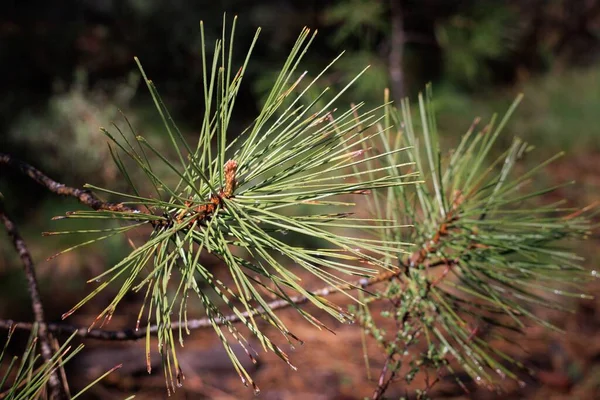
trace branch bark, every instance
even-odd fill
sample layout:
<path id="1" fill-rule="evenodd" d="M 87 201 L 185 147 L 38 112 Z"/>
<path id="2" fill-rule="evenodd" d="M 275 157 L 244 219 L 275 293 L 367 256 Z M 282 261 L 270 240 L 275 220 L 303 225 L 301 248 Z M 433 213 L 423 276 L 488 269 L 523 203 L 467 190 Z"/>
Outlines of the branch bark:
<path id="1" fill-rule="evenodd" d="M 19 256 L 22 262 L 27 280 L 29 293 L 31 299 L 34 318 L 39 327 L 38 332 L 40 343 L 41 355 L 45 362 L 50 363 L 53 357 L 53 353 L 51 345 L 52 339 L 46 324 L 42 302 L 40 294 L 33 261 L 29 251 L 14 222 L 9 216 L 4 208 L 2 201 L 0 201 L 0 219 L 13 243 L 13 245 Z M 54 370 L 51 374 L 48 382 L 51 398 L 56 400 L 66 398 L 57 370 Z"/>
<path id="2" fill-rule="evenodd" d="M 79 202 L 95 210 L 101 210 L 119 212 L 134 212 L 150 214 L 147 210 L 132 208 L 120 203 L 113 203 L 100 200 L 89 190 L 67 186 L 52 179 L 34 167 L 26 163 L 16 159 L 8 154 L 0 153 L 0 166 L 3 164 L 16 169 L 53 193 L 63 196 L 76 198 Z M 153 225 L 163 225 L 167 221 L 157 220 L 148 221 Z"/>
<path id="3" fill-rule="evenodd" d="M 132 341 L 145 338 L 148 327 L 143 327 L 137 330 L 131 329 L 109 331 L 102 329 L 90 329 L 86 327 L 60 323 L 50 323 L 46 325 L 48 331 L 57 334 L 72 334 L 76 332 L 79 337 L 84 338 L 111 341 Z M 355 289 L 364 289 L 375 284 L 388 281 L 402 274 L 403 270 L 385 271 L 371 278 L 363 278 L 353 283 L 338 287 L 329 286 L 313 291 L 313 295 L 324 297 L 343 291 Z M 279 310 L 295 305 L 301 305 L 308 302 L 308 298 L 301 295 L 290 297 L 291 301 L 280 299 L 267 303 L 269 310 Z M 213 322 L 207 318 L 187 320 L 187 329 L 194 330 L 213 327 Z M 0 328 L 7 329 L 14 325 L 17 329 L 28 330 L 33 329 L 33 324 L 28 322 L 17 322 L 10 320 L 0 320 Z M 217 325 L 221 326 L 227 323 L 235 323 L 240 321 L 240 316 L 233 313 L 223 318 L 214 321 Z M 256 316 L 265 313 L 264 307 L 258 307 L 252 315 Z M 150 325 L 150 333 L 155 334 L 158 330 L 158 325 Z M 185 325 L 175 322 L 170 326 L 173 330 Z M 250 314 L 246 311 L 241 313 L 244 318 L 248 318 Z"/>

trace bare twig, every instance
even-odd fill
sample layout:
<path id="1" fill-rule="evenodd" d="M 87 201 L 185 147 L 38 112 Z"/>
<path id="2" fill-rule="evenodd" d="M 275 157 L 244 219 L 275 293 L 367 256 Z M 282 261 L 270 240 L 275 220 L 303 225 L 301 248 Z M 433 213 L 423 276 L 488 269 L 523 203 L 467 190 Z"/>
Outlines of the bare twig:
<path id="1" fill-rule="evenodd" d="M 105 202 L 100 200 L 89 191 L 82 189 L 70 187 L 55 181 L 47 176 L 37 169 L 30 165 L 14 158 L 8 154 L 0 153 L 0 164 L 5 164 L 18 170 L 36 182 L 45 187 L 50 191 L 61 196 L 67 196 L 77 198 L 79 202 L 95 210 L 103 210 L 123 212 L 130 212 L 137 211 L 122 204 Z"/>
<path id="2" fill-rule="evenodd" d="M 30 178 L 50 191 L 61 196 L 75 197 L 81 203 L 95 210 L 101 210 L 119 212 L 130 212 L 151 214 L 148 210 L 132 208 L 120 203 L 113 203 L 100 200 L 89 190 L 67 186 L 52 179 L 34 167 L 22 161 L 16 159 L 8 154 L 0 153 L 0 165 L 5 164 L 18 170 Z M 163 225 L 167 221 L 159 220 L 152 220 L 148 222 L 154 225 Z"/>
<path id="3" fill-rule="evenodd" d="M 396 353 L 394 352 L 388 356 L 380 374 L 378 381 L 378 385 L 373 394 L 372 397 L 373 400 L 377 400 L 382 399 L 382 397 L 387 390 L 388 387 L 395 377 L 397 371 L 395 367 L 391 369 L 389 377 L 386 380 L 386 377 L 390 364 L 395 363 L 393 358 Z"/>
<path id="4" fill-rule="evenodd" d="M 394 360 L 395 356 L 399 354 L 397 350 L 397 345 L 399 341 L 398 335 L 394 335 L 395 337 L 392 345 L 386 343 L 385 338 L 379 342 L 383 346 L 386 353 L 391 349 L 380 374 L 378 381 L 378 385 L 374 391 L 372 397 L 373 400 L 377 400 L 382 399 L 389 386 L 395 378 L 397 373 L 399 372 L 399 361 Z M 407 309 L 401 318 L 396 317 L 396 328 L 398 332 L 400 332 L 409 315 L 409 311 Z M 397 310 L 400 306 L 401 300 L 399 297 L 394 299 L 390 299 L 393 306 Z M 410 340 L 404 344 L 404 353 L 408 348 Z M 387 379 L 386 378 L 389 369 L 390 373 Z"/>
<path id="5" fill-rule="evenodd" d="M 111 331 L 100 329 L 89 329 L 85 327 L 61 323 L 49 323 L 47 326 L 48 331 L 57 334 L 72 334 L 76 332 L 78 337 L 93 339 L 112 341 L 127 341 L 145 338 L 148 327 L 143 327 L 137 330 L 130 329 Z M 364 289 L 375 284 L 387 281 L 401 274 L 401 270 L 387 271 L 370 278 L 362 278 L 356 282 L 347 284 L 341 287 L 337 287 L 329 286 L 311 292 L 315 296 L 325 297 L 341 291 L 356 289 Z M 205 318 L 187 320 L 187 329 L 193 330 L 213 327 L 213 322 L 219 325 L 238 322 L 242 319 L 236 314 L 231 314 L 215 321 Z M 269 309 L 272 310 L 284 309 L 293 305 L 302 305 L 309 301 L 306 296 L 299 295 L 290 297 L 291 301 L 280 299 L 267 303 Z M 28 330 L 32 330 L 33 324 L 28 322 L 17 322 L 10 320 L 0 320 L 0 328 L 8 329 L 15 324 L 17 329 Z M 254 316 L 266 313 L 263 307 L 257 307 L 256 311 L 251 314 Z M 171 328 L 176 329 L 185 325 L 176 322 L 172 323 Z M 156 333 L 159 326 L 153 325 L 149 327 L 151 333 Z M 245 318 L 249 317 L 248 311 L 241 312 L 241 316 Z"/>
<path id="6" fill-rule="evenodd" d="M 51 348 L 51 337 L 46 324 L 45 320 L 43 307 L 40 295 L 33 261 L 28 249 L 15 224 L 10 218 L 4 208 L 2 201 L 0 201 L 0 219 L 5 227 L 22 262 L 27 280 L 29 293 L 32 303 L 34 318 L 39 327 L 38 332 L 42 357 L 46 363 L 50 363 L 53 357 L 53 352 Z M 57 371 L 55 369 L 51 374 L 48 381 L 52 399 L 60 399 L 65 397 L 63 390 Z"/>

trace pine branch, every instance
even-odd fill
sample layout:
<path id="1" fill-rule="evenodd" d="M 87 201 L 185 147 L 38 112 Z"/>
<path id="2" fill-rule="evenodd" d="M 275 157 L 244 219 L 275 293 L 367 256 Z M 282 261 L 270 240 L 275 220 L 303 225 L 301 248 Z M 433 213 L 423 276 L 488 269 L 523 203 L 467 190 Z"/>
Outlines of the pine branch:
<path id="1" fill-rule="evenodd" d="M 492 147 L 519 101 L 519 97 L 496 126 L 494 117 L 490 123 L 476 133 L 478 118 L 462 139 L 456 150 L 445 156 L 440 147 L 429 86 L 426 96 L 419 95 L 420 135 L 413 121 L 408 100 L 401 101 L 401 110 L 387 108 L 384 129 L 391 131 L 381 144 L 383 151 L 407 145 L 416 150 L 408 154 L 428 184 L 412 187 L 391 189 L 371 204 L 371 208 L 378 218 L 398 221 L 406 218 L 415 226 L 413 231 L 384 231 L 391 238 L 417 243 L 420 250 L 399 260 L 399 265 L 406 273 L 400 276 L 401 285 L 394 281 L 376 296 L 363 298 L 364 306 L 355 314 L 359 325 L 382 346 L 386 354 L 402 354 L 396 366 L 387 361 L 373 396 L 380 398 L 389 387 L 388 377 L 399 372 L 400 361 L 412 367 L 403 376 L 407 383 L 429 366 L 456 374 L 449 362 L 453 358 L 475 383 L 494 389 L 498 383 L 496 376 L 518 380 L 517 372 L 507 367 L 507 362 L 520 367 L 509 355 L 500 352 L 482 337 L 482 328 L 498 328 L 493 333 L 501 338 L 508 332 L 520 332 L 528 321 L 552 328 L 551 324 L 531 311 L 531 305 L 566 310 L 566 304 L 551 297 L 559 295 L 586 298 L 579 285 L 589 280 L 590 273 L 580 265 L 581 258 L 557 245 L 562 240 L 580 240 L 589 235 L 595 204 L 579 210 L 560 207 L 559 203 L 544 206 L 536 204 L 527 209 L 527 201 L 556 189 L 552 187 L 536 190 L 525 187 L 529 180 L 554 158 L 516 176 L 511 175 L 514 165 L 530 148 L 518 139 L 494 160 Z M 393 312 L 385 312 L 384 318 L 393 318 L 398 328 L 386 333 L 371 317 L 367 304 L 380 299 L 398 300 Z M 422 329 L 429 345 L 427 354 L 415 348 L 410 352 L 395 352 L 398 347 L 413 340 L 416 335 L 415 329 Z M 445 265 L 440 274 L 432 275 L 427 269 L 433 265 Z M 417 398 L 430 390 L 435 380 L 416 392 Z M 398 163 L 393 156 L 384 162 Z"/>
<path id="2" fill-rule="evenodd" d="M 296 338 L 272 310 L 291 304 L 308 321 L 320 328 L 327 328 L 317 319 L 295 304 L 311 303 L 343 323 L 353 319 L 344 309 L 307 290 L 281 260 L 298 266 L 324 281 L 326 292 L 343 287 L 354 287 L 344 276 L 356 276 L 367 279 L 391 267 L 383 258 L 390 252 L 404 254 L 409 243 L 365 239 L 361 236 L 339 232 L 341 226 L 351 231 L 392 229 L 373 218 L 355 218 L 351 213 L 320 211 L 329 206 L 351 207 L 352 203 L 340 201 L 339 196 L 369 194 L 378 189 L 414 184 L 415 173 L 387 175 L 380 169 L 345 172 L 387 155 L 403 152 L 405 148 L 394 149 L 388 154 L 364 154 L 363 143 L 384 133 L 377 128 L 380 108 L 363 111 L 364 102 L 339 112 L 335 103 L 364 71 L 348 82 L 338 93 L 328 96 L 325 88 L 317 99 L 308 98 L 307 92 L 337 59 L 306 84 L 301 82 L 307 75 L 296 70 L 315 34 L 303 29 L 257 118 L 238 138 L 228 143 L 227 128 L 248 58 L 235 75 L 225 35 L 216 45 L 212 70 L 207 63 L 202 29 L 203 72 L 211 71 L 205 87 L 205 115 L 195 151 L 174 123 L 154 84 L 137 62 L 179 161 L 173 162 L 130 126 L 133 142 L 115 125 L 119 138 L 105 130 L 113 158 L 130 189 L 126 194 L 90 185 L 85 187 L 129 199 L 119 204 L 103 202 L 86 191 L 63 186 L 34 169 L 1 155 L 0 164 L 11 164 L 56 194 L 74 197 L 95 211 L 74 211 L 57 218 L 102 219 L 128 225 L 101 229 L 50 232 L 46 235 L 96 233 L 98 237 L 68 248 L 59 254 L 126 232 L 148 222 L 155 226 L 146 241 L 117 263 L 92 280 L 103 282 L 62 317 L 68 317 L 109 285 L 119 284 L 119 277 L 128 276 L 111 302 L 97 317 L 96 323 L 108 323 L 126 292 L 146 290 L 146 297 L 138 315 L 138 322 L 148 305 L 148 328 L 154 323 L 169 387 L 175 390 L 175 376 L 179 385 L 183 375 L 177 359 L 172 317 L 177 313 L 180 343 L 186 328 L 188 294 L 196 294 L 206 311 L 206 316 L 225 347 L 230 350 L 228 335 L 244 345 L 246 339 L 223 313 L 229 313 L 267 348 L 293 367 L 287 355 L 260 331 L 253 317 L 258 315 L 290 340 Z M 221 259 L 234 280 L 229 286 L 217 280 L 200 258 L 205 251 Z M 295 246 L 281 237 L 289 232 L 325 243 L 324 247 Z M 235 355 L 228 351 L 244 383 L 258 389 Z M 147 181 L 135 183 L 121 155 L 139 168 Z M 154 161 L 159 162 L 179 183 L 163 179 L 155 173 Z M 270 306 L 259 290 L 264 288 L 280 300 Z M 240 258 L 234 249 L 243 249 L 250 257 Z M 175 293 L 166 293 L 170 282 L 176 283 Z M 143 188 L 155 188 L 156 194 L 148 195 Z M 230 310 L 222 311 L 221 304 Z M 374 177 L 362 179 L 365 174 Z"/>
<path id="3" fill-rule="evenodd" d="M 49 177 L 39 170 L 29 164 L 15 158 L 8 154 L 0 153 L 0 165 L 6 165 L 19 171 L 50 191 L 51 192 L 61 196 L 76 198 L 80 203 L 96 210 L 149 214 L 152 214 L 148 211 L 129 207 L 121 203 L 116 203 L 106 202 L 99 199 L 89 190 L 71 187 L 56 181 Z M 150 220 L 149 222 L 154 225 L 162 225 L 163 221 L 159 220 Z"/>
<path id="4" fill-rule="evenodd" d="M 0 200 L 0 219 L 12 241 L 15 249 L 21 259 L 28 284 L 29 293 L 32 303 L 34 318 L 39 327 L 38 336 L 40 339 L 40 344 L 42 357 L 47 364 L 51 363 L 53 358 L 53 352 L 51 346 L 52 339 L 46 324 L 42 302 L 39 290 L 33 261 L 30 253 L 14 222 L 9 216 L 4 208 L 3 202 Z M 66 398 L 57 370 L 54 370 L 50 375 L 48 383 L 50 388 L 50 398 L 56 400 Z"/>
<path id="5" fill-rule="evenodd" d="M 47 330 L 55 334 L 75 334 L 79 337 L 84 338 L 109 341 L 133 341 L 145 338 L 147 330 L 152 334 L 156 334 L 160 328 L 156 325 L 135 329 L 113 330 L 95 329 L 63 323 L 47 323 Z M 312 296 L 325 297 L 341 292 L 355 289 L 362 290 L 380 283 L 387 282 L 406 273 L 407 269 L 415 266 L 415 260 L 422 260 L 428 253 L 436 249 L 432 246 L 425 246 L 426 253 L 421 249 L 416 250 L 404 261 L 399 261 L 402 268 L 383 272 L 371 278 L 363 278 L 341 286 L 327 286 L 310 292 Z M 207 328 L 212 328 L 214 324 L 221 326 L 231 323 L 239 323 L 241 319 L 251 317 L 247 310 L 238 314 L 231 314 L 217 320 L 212 320 L 208 318 L 191 319 L 184 323 L 175 322 L 171 323 L 171 329 L 177 329 L 186 326 L 190 331 Z M 308 302 L 308 298 L 302 295 L 298 295 L 283 299 L 274 300 L 267 303 L 267 309 L 273 311 L 287 308 L 296 305 L 302 305 Z M 0 328 L 7 329 L 14 327 L 21 330 L 33 330 L 33 324 L 29 322 L 16 322 L 12 320 L 0 320 Z M 428 265 L 428 269 L 443 265 L 448 266 L 448 260 L 438 260 Z M 252 317 L 259 316 L 267 312 L 265 308 L 259 305 L 252 314 Z M 435 237 L 427 243 L 439 244 L 439 238 L 445 236 L 436 233 Z M 445 223 L 441 225 L 440 231 L 444 231 Z"/>
<path id="6" fill-rule="evenodd" d="M 26 163 L 16 159 L 9 155 L 0 153 L 0 162 L 16 168 L 35 181 L 45 187 L 50 191 L 59 195 L 75 197 L 83 204 L 95 210 L 127 211 L 131 212 L 136 210 L 119 204 L 103 202 L 86 190 L 67 186 L 52 179 L 37 169 Z M 412 267 L 423 261 L 428 253 L 435 250 L 433 244 L 437 244 L 446 230 L 446 222 L 440 226 L 439 232 L 429 241 L 429 245 L 410 254 L 405 261 L 399 261 L 401 269 L 384 272 L 370 278 L 362 278 L 354 282 L 335 287 L 330 285 L 310 292 L 313 296 L 326 297 L 335 293 L 355 289 L 363 289 L 395 278 L 406 272 L 407 268 Z M 84 327 L 61 323 L 50 323 L 46 325 L 48 331 L 57 334 L 72 334 L 76 332 L 78 337 L 101 340 L 116 341 L 138 340 L 146 337 L 146 327 L 139 329 L 131 329 L 110 331 L 102 329 L 91 329 Z M 231 314 L 215 321 L 208 318 L 193 319 L 187 320 L 187 328 L 191 330 L 207 328 L 212 328 L 215 323 L 220 326 L 230 323 L 240 322 L 241 318 L 247 318 L 251 315 L 248 311 L 237 314 Z M 310 299 L 302 294 L 285 299 L 279 299 L 267 303 L 267 309 L 273 311 L 286 308 L 295 305 L 305 304 Z M 0 320 L 0 328 L 8 329 L 14 324 L 18 329 L 31 330 L 34 324 L 26 322 L 16 322 L 9 320 Z M 225 190 L 225 195 L 230 195 L 235 178 L 228 178 Z M 251 313 L 252 317 L 264 314 L 268 311 L 260 305 Z M 430 268 L 445 264 L 445 260 L 439 260 L 428 265 Z M 150 334 L 156 334 L 158 330 L 158 325 L 153 325 L 149 327 Z M 178 322 L 172 322 L 171 329 L 178 329 L 184 325 Z"/>

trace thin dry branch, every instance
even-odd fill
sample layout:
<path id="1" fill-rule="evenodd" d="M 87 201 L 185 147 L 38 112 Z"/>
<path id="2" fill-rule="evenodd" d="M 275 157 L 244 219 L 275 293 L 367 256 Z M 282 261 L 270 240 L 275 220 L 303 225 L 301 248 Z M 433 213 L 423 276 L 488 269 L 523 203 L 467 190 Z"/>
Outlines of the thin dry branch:
<path id="1" fill-rule="evenodd" d="M 57 334 L 72 334 L 76 332 L 78 337 L 93 339 L 112 341 L 128 341 L 141 339 L 146 337 L 147 327 L 143 327 L 136 330 L 132 329 L 118 330 L 112 331 L 101 329 L 89 329 L 86 327 L 60 323 L 49 323 L 47 326 L 48 331 Z M 355 282 L 338 287 L 329 286 L 313 291 L 312 294 L 316 296 L 325 297 L 343 291 L 355 289 L 364 289 L 375 284 L 387 281 L 400 275 L 403 271 L 397 270 L 392 271 L 387 271 L 370 278 L 363 278 Z M 283 309 L 294 305 L 302 305 L 309 301 L 306 296 L 299 295 L 290 297 L 290 301 L 281 299 L 272 301 L 268 303 L 268 309 L 273 310 Z M 192 330 L 207 328 L 212 328 L 214 323 L 207 318 L 201 318 L 199 319 L 192 319 L 187 321 L 187 329 Z M 16 326 L 17 329 L 28 330 L 32 330 L 33 324 L 28 322 L 17 322 L 10 320 L 0 320 L 0 328 L 8 329 L 12 326 Z M 240 321 L 240 316 L 232 314 L 213 322 L 218 325 L 224 325 L 227 323 L 235 323 Z M 255 316 L 265 313 L 264 307 L 257 307 L 256 311 L 252 314 Z M 158 325 L 153 325 L 149 327 L 150 333 L 155 334 L 158 330 Z M 171 326 L 172 329 L 176 329 L 185 325 L 174 322 Z M 246 311 L 240 314 L 245 318 L 249 317 L 249 313 Z"/>
<path id="2" fill-rule="evenodd" d="M 10 154 L 0 153 L 0 166 L 6 165 L 16 169 L 50 191 L 61 196 L 75 197 L 81 203 L 95 210 L 101 210 L 119 212 L 133 212 L 138 213 L 151 214 L 148 210 L 132 208 L 120 203 L 115 203 L 103 201 L 99 199 L 89 190 L 71 187 L 56 181 L 52 179 L 34 167 L 22 161 L 15 159 Z M 159 220 L 147 221 L 154 226 L 163 226 L 167 221 Z"/>
<path id="3" fill-rule="evenodd" d="M 382 399 L 384 394 L 387 390 L 390 384 L 394 379 L 397 372 L 398 372 L 396 368 L 392 368 L 388 377 L 388 370 L 390 366 L 394 361 L 395 352 L 388 356 L 383 367 L 378 380 L 378 385 L 374 392 L 372 396 L 372 400 L 378 400 Z"/>
<path id="4" fill-rule="evenodd" d="M 5 164 L 18 170 L 53 193 L 63 196 L 75 197 L 79 202 L 95 210 L 104 210 L 120 212 L 129 212 L 140 211 L 131 208 L 119 203 L 115 203 L 105 202 L 99 199 L 88 190 L 70 187 L 55 181 L 47 176 L 37 169 L 30 165 L 14 158 L 8 154 L 0 153 L 0 165 Z"/>
<path id="5" fill-rule="evenodd" d="M 41 355 L 46 363 L 51 363 L 53 356 L 53 352 L 51 347 L 52 339 L 46 324 L 43 307 L 39 290 L 33 261 L 29 251 L 14 222 L 9 216 L 4 208 L 3 202 L 0 200 L 0 219 L 13 243 L 13 245 L 19 256 L 22 262 L 27 280 L 29 293 L 31 299 L 34 318 L 38 326 L 38 336 L 40 340 Z M 50 375 L 48 382 L 52 399 L 60 399 L 65 398 L 64 391 L 56 369 Z"/>

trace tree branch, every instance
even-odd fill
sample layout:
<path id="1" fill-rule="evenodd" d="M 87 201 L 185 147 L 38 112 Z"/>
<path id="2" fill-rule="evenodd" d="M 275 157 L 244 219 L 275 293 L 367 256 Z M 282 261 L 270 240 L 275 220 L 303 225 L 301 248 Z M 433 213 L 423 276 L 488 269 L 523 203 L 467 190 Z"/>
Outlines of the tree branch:
<path id="1" fill-rule="evenodd" d="M 0 218 L 22 262 L 27 280 L 29 293 L 31 299 L 34 318 L 39 327 L 38 332 L 42 357 L 46 363 L 50 363 L 53 357 L 53 352 L 51 346 L 51 336 L 45 322 L 44 312 L 37 281 L 33 261 L 28 249 L 15 224 L 10 218 L 4 208 L 3 202 L 0 199 Z M 60 399 L 65 398 L 64 391 L 56 369 L 50 375 L 48 382 L 52 399 Z"/>
<path id="2" fill-rule="evenodd" d="M 112 341 L 130 341 L 145 338 L 148 327 L 143 327 L 136 330 L 130 329 L 110 331 L 102 329 L 90 329 L 86 327 L 60 323 L 50 323 L 46 325 L 48 331 L 57 334 L 72 334 L 76 332 L 78 337 L 92 339 Z M 403 270 L 385 271 L 371 278 L 363 278 L 355 282 L 338 287 L 328 286 L 311 292 L 314 296 L 326 297 L 338 292 L 354 289 L 364 289 L 375 284 L 387 281 L 402 274 Z M 283 309 L 294 305 L 301 305 L 309 301 L 306 296 L 299 295 L 290 297 L 291 301 L 280 299 L 267 303 L 269 310 Z M 192 330 L 214 327 L 212 321 L 207 318 L 187 320 L 187 329 Z M 28 322 L 15 322 L 11 320 L 0 320 L 0 328 L 8 329 L 12 326 L 22 330 L 29 330 L 33 329 L 33 324 Z M 226 324 L 239 322 L 241 318 L 235 313 L 213 322 L 217 325 L 221 326 Z M 262 315 L 266 312 L 263 307 L 257 307 L 252 316 Z M 175 321 L 170 328 L 175 329 L 186 326 Z M 155 334 L 158 330 L 158 325 L 150 325 L 150 333 Z M 247 310 L 240 314 L 245 318 L 250 317 Z"/>
<path id="3" fill-rule="evenodd" d="M 386 379 L 387 372 L 391 364 L 394 363 L 394 358 L 395 352 L 394 352 L 388 356 L 383 367 L 378 380 L 378 385 L 374 392 L 372 396 L 372 400 L 379 400 L 383 398 L 383 396 L 390 384 L 394 379 L 398 371 L 394 368 L 392 368 L 389 377 Z"/>
<path id="4" fill-rule="evenodd" d="M 400 0 L 390 0 L 391 37 L 390 42 L 390 50 L 388 64 L 393 96 L 398 102 L 404 98 L 405 94 L 403 64 L 403 52 L 406 38 L 405 37 L 403 22 L 402 6 Z"/>
<path id="5" fill-rule="evenodd" d="M 95 210 L 102 210 L 120 212 L 132 212 L 149 213 L 144 210 L 139 210 L 126 206 L 121 203 L 116 203 L 106 202 L 99 199 L 92 193 L 88 190 L 70 187 L 53 180 L 37 169 L 30 165 L 14 158 L 8 154 L 0 153 L 0 165 L 4 164 L 16 169 L 50 191 L 61 196 L 75 197 L 81 203 Z"/>

